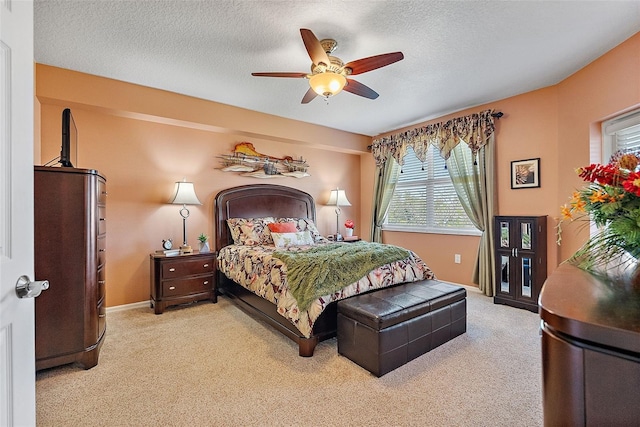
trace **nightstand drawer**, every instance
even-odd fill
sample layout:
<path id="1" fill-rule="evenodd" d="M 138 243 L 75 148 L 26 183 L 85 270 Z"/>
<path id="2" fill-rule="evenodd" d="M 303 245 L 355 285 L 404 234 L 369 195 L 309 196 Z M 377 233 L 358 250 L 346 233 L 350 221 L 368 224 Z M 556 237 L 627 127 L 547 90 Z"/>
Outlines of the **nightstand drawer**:
<path id="1" fill-rule="evenodd" d="M 185 261 L 183 258 L 175 261 L 162 263 L 162 279 L 169 279 L 199 274 L 212 273 L 214 270 L 214 258 L 208 258 L 206 259 L 198 259 Z"/>
<path id="2" fill-rule="evenodd" d="M 176 296 L 182 296 L 190 294 L 209 291 L 212 289 L 213 281 L 213 276 L 202 276 L 185 279 L 164 281 L 162 285 L 163 296 L 167 297 Z"/>

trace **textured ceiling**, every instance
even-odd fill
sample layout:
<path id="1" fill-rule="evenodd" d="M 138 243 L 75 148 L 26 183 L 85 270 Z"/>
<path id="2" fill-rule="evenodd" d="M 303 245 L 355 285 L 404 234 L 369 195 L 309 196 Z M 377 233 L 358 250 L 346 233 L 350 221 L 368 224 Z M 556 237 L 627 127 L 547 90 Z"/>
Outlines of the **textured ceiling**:
<path id="1" fill-rule="evenodd" d="M 147 86 L 366 135 L 374 135 L 466 108 L 558 83 L 640 30 L 640 1 L 357 1 L 241 0 L 195 1 L 35 0 L 35 58 L 37 62 Z M 345 62 L 382 53 L 403 51 L 405 59 L 392 65 L 352 77 L 381 94 L 375 101 L 344 92 L 326 101 L 320 97 L 305 105 L 299 103 L 309 86 L 306 79 L 251 77 L 251 72 L 308 72 L 311 63 L 300 36 L 299 28 L 310 28 L 319 39 L 332 38 L 339 42 L 334 54 Z"/>

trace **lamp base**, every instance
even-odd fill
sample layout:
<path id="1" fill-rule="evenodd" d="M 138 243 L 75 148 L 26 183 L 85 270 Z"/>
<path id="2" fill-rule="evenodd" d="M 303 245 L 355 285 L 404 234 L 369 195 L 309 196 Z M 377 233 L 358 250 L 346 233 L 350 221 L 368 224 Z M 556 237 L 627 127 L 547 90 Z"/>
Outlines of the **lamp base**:
<path id="1" fill-rule="evenodd" d="M 334 237 L 334 240 L 337 241 L 343 241 L 343 237 L 340 233 L 336 233 Z"/>
<path id="2" fill-rule="evenodd" d="M 189 245 L 184 245 L 180 247 L 180 253 L 185 254 L 192 253 L 193 251 L 192 247 Z"/>

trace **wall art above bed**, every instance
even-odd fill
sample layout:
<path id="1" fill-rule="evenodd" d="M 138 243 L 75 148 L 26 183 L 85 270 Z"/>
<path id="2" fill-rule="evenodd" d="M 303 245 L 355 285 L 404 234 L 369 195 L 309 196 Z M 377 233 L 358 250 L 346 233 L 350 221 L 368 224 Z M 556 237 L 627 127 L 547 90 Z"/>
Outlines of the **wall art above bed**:
<path id="1" fill-rule="evenodd" d="M 282 158 L 278 158 L 259 153 L 251 142 L 242 142 L 235 145 L 234 149 L 232 154 L 219 156 L 221 160 L 222 166 L 221 170 L 225 172 L 236 172 L 244 176 L 263 179 L 274 178 L 292 177 L 299 178 L 310 176 L 307 170 L 309 166 L 303 158 L 295 159 L 289 156 Z"/>

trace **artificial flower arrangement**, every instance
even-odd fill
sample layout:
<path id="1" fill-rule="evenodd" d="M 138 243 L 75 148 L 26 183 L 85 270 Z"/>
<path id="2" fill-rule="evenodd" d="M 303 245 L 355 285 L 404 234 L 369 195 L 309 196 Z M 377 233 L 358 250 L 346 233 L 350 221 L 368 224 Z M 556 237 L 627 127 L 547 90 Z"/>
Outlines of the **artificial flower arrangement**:
<path id="1" fill-rule="evenodd" d="M 563 221 L 580 219 L 589 216 L 600 229 L 567 262 L 619 286 L 629 287 L 640 292 L 640 271 L 638 261 L 640 254 L 640 155 L 635 153 L 615 153 L 607 165 L 595 164 L 577 169 L 578 176 L 590 184 L 574 193 L 569 204 L 561 208 L 562 218 L 558 226 L 558 244 L 561 239 L 561 225 Z"/>
<path id="2" fill-rule="evenodd" d="M 352 219 L 347 219 L 344 224 L 345 228 L 352 229 L 354 229 L 355 225 Z"/>
<path id="3" fill-rule="evenodd" d="M 207 242 L 209 238 L 207 234 L 202 233 L 198 236 L 198 240 L 202 243 L 203 243 Z"/>

